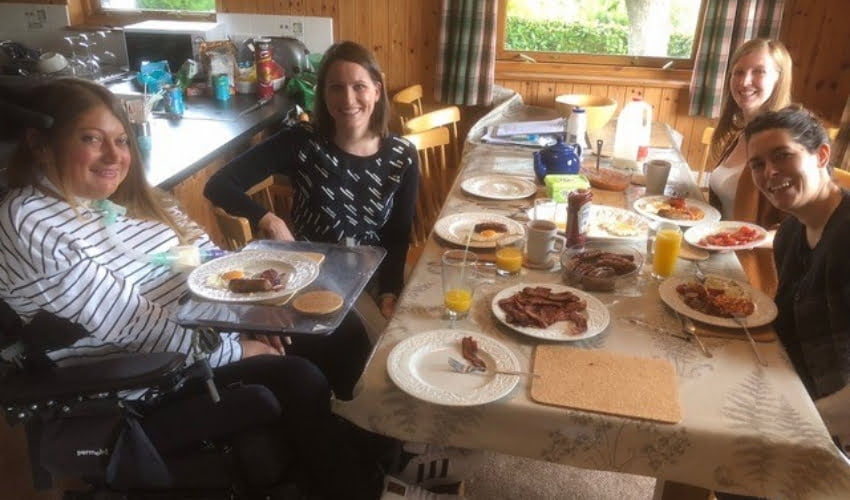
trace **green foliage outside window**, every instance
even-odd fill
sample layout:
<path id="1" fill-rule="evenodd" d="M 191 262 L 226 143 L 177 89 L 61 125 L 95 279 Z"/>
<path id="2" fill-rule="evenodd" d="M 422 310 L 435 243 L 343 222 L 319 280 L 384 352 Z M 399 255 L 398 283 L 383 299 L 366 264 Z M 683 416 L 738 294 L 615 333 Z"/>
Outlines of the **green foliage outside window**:
<path id="1" fill-rule="evenodd" d="M 180 11 L 211 12 L 215 10 L 215 0 L 137 0 L 137 5 L 139 9 L 148 10 L 167 10 Z"/>
<path id="2" fill-rule="evenodd" d="M 567 24 L 560 21 L 538 20 L 508 16 L 505 37 L 505 46 L 506 50 L 525 51 L 577 53 L 586 54 L 627 54 L 629 29 L 625 24 L 589 24 L 573 23 Z M 690 58 L 693 41 L 693 34 L 678 33 L 674 32 L 670 37 L 667 53 L 669 57 Z"/>

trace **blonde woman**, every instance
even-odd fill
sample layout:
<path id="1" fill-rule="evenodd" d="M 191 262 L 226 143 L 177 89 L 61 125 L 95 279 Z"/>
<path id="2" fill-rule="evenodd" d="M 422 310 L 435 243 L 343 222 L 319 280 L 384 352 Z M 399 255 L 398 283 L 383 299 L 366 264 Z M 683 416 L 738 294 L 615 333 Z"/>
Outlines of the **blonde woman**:
<path id="1" fill-rule="evenodd" d="M 766 111 L 774 111 L 785 107 L 791 103 L 792 61 L 786 47 L 778 40 L 754 39 L 745 43 L 734 53 L 729 65 L 726 81 L 726 90 L 719 118 L 710 149 L 715 165 L 709 181 L 711 203 L 721 210 L 724 219 L 745 221 L 758 224 L 769 229 L 775 229 L 783 217 L 782 213 L 773 207 L 755 187 L 749 175 L 742 175 L 746 161 L 746 145 L 742 138 L 743 130 L 752 119 Z M 738 252 L 738 256 L 752 283 L 769 294 L 775 292 L 776 280 L 770 249 L 757 249 L 752 251 Z"/>

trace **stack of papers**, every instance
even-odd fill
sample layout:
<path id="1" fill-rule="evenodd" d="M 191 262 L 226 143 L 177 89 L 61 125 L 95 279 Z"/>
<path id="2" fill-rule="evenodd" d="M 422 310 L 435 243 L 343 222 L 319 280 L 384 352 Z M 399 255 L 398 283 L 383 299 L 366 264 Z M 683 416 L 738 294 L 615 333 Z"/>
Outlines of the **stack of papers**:
<path id="1" fill-rule="evenodd" d="M 565 139 L 565 120 L 561 118 L 545 121 L 535 121 L 506 123 L 487 128 L 481 141 L 494 144 L 504 144 L 535 147 L 545 147 L 556 143 L 558 138 Z"/>

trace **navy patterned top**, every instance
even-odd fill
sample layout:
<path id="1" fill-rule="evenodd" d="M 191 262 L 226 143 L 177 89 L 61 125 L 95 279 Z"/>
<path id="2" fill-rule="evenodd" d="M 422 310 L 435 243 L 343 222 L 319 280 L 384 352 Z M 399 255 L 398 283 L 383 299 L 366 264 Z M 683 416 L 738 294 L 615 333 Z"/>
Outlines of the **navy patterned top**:
<path id="1" fill-rule="evenodd" d="M 344 152 L 329 140 L 314 132 L 309 124 L 303 123 L 283 130 L 231 161 L 208 181 L 204 193 L 211 202 L 231 214 L 248 218 L 255 227 L 268 210 L 244 194 L 247 189 L 274 173 L 288 175 L 294 188 L 291 230 L 296 239 L 332 243 L 343 243 L 350 237 L 355 243 L 382 246 L 388 253 L 378 272 L 379 292 L 399 293 L 402 289 L 404 269 L 418 186 L 418 157 L 414 146 L 403 138 L 391 135 L 383 140 L 377 153 L 366 158 Z"/>

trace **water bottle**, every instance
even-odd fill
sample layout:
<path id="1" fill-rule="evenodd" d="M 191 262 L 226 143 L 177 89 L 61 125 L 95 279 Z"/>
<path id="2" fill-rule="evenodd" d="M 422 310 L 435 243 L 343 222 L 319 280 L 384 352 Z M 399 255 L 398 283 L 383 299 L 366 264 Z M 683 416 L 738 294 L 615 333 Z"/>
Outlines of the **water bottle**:
<path id="1" fill-rule="evenodd" d="M 621 111 L 617 121 L 614 145 L 614 151 L 612 165 L 617 168 L 639 170 L 640 161 L 646 157 L 651 135 L 652 111 L 651 106 L 640 98 L 634 98 Z"/>
<path id="2" fill-rule="evenodd" d="M 567 126 L 567 142 L 571 144 L 579 144 L 582 151 L 585 151 L 587 147 L 586 137 L 587 127 L 587 117 L 585 109 L 577 106 L 573 110 L 568 119 Z"/>

